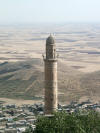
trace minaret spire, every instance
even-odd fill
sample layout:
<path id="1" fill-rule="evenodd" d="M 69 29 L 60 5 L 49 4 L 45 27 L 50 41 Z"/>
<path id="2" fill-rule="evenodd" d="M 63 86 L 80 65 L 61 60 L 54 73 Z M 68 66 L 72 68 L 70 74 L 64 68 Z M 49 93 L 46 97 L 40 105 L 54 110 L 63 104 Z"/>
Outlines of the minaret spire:
<path id="1" fill-rule="evenodd" d="M 56 48 L 55 41 L 51 34 L 50 35 L 47 39 L 46 42 L 46 58 L 44 58 L 45 70 L 45 114 L 51 114 L 55 111 L 57 110 L 57 103 L 58 105 L 57 100 L 58 102 L 57 97 L 57 91 L 58 87 L 57 82 L 57 61 Z"/>

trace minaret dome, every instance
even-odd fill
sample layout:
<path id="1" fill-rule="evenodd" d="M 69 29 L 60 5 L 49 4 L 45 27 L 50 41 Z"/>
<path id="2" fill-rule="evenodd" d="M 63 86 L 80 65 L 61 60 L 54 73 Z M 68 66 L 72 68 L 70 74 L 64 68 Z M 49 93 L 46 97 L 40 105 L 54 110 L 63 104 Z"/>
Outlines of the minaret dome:
<path id="1" fill-rule="evenodd" d="M 46 41 L 46 45 L 54 44 L 55 42 L 54 38 L 53 38 L 51 34 L 47 39 Z"/>

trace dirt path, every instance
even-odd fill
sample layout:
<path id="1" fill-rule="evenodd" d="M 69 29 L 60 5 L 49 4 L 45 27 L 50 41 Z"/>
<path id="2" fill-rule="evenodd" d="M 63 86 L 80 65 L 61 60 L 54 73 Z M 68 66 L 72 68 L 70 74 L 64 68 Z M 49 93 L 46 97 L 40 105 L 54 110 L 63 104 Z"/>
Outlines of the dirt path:
<path id="1" fill-rule="evenodd" d="M 16 99 L 12 99 L 4 98 L 0 98 L 0 101 L 6 102 L 3 104 L 7 105 L 5 104 L 17 104 L 15 105 L 19 106 L 23 104 L 29 104 L 42 103 L 42 101 L 37 100 L 39 101 L 35 100 L 30 100 Z"/>

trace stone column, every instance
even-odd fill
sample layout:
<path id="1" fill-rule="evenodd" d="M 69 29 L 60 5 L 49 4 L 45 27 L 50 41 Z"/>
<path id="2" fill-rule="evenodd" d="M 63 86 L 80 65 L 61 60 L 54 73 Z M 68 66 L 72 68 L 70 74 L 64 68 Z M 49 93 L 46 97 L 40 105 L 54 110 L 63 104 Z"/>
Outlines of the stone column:
<path id="1" fill-rule="evenodd" d="M 54 60 L 45 60 L 45 114 L 50 114 L 57 110 L 57 60 L 55 59 L 56 60 L 52 59 Z"/>

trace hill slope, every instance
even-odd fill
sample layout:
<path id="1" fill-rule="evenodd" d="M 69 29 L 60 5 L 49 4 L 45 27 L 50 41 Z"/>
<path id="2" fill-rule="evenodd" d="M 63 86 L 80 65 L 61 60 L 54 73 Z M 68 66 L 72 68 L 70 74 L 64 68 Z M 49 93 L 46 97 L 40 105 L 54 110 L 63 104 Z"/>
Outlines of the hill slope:
<path id="1" fill-rule="evenodd" d="M 5 62 L 1 64 L 0 65 L 0 97 L 12 98 L 31 99 L 42 99 L 44 96 L 44 74 L 43 61 L 39 59 L 32 59 L 34 60 L 29 60 L 22 62 L 11 63 Z M 81 73 L 73 68 L 69 67 L 61 61 L 59 61 L 58 64 L 58 75 L 59 95 L 59 101 L 61 102 L 65 102 L 69 101 L 76 100 L 76 101 L 80 99 L 81 100 L 85 98 L 99 101 L 100 91 L 100 82 L 99 84 L 100 78 L 100 72 L 96 72 L 89 74 L 87 74 Z"/>

